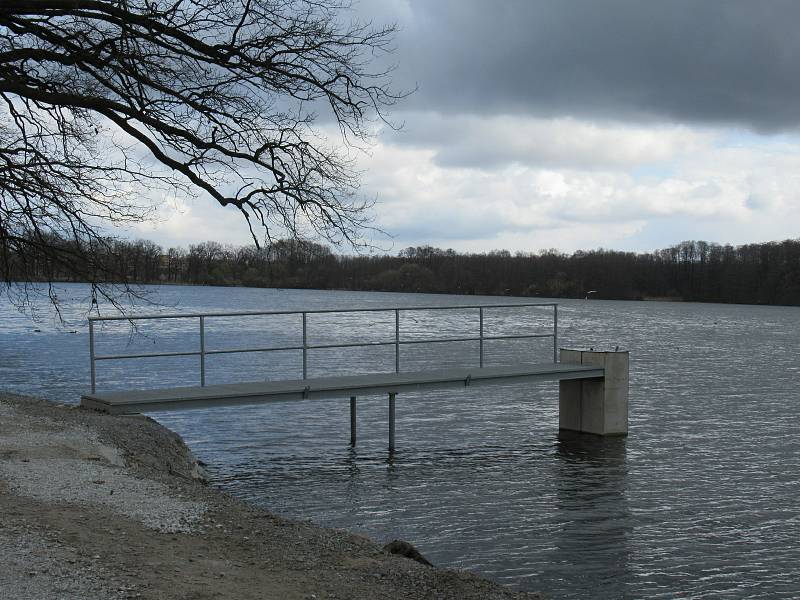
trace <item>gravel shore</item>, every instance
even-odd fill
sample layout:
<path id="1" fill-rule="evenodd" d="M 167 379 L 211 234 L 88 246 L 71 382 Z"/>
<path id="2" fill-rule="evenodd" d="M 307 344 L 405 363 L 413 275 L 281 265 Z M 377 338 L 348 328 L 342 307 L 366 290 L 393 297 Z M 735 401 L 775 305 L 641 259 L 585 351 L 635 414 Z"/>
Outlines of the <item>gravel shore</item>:
<path id="1" fill-rule="evenodd" d="M 205 474 L 179 436 L 146 417 L 115 417 L 14 394 L 0 394 L 0 588 L 3 597 L 21 600 L 150 598 L 155 599 L 291 599 L 400 598 L 485 599 L 540 598 L 537 594 L 516 592 L 466 572 L 435 568 L 385 552 L 373 540 L 344 531 L 327 529 L 305 522 L 287 520 L 237 500 L 205 483 Z"/>

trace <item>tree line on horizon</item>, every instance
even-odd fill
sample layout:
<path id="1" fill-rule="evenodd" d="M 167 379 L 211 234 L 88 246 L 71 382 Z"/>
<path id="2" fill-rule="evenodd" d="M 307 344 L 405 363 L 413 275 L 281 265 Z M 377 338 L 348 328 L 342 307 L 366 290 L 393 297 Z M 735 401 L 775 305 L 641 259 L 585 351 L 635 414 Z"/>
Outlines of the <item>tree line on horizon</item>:
<path id="1" fill-rule="evenodd" d="M 72 263 L 55 262 L 47 252 L 5 257 L 7 272 L 29 281 L 94 281 L 95 272 L 116 273 L 119 281 L 129 283 L 153 283 L 462 294 L 638 300 L 647 299 L 734 303 L 800 305 L 800 239 L 735 246 L 689 240 L 654 252 L 637 253 L 603 249 L 565 253 L 555 250 L 533 253 L 499 250 L 483 253 L 464 253 L 428 246 L 409 247 L 394 255 L 338 255 L 325 245 L 297 240 L 278 240 L 265 247 L 224 245 L 213 241 L 165 249 L 149 240 L 109 240 L 91 263 L 80 264 L 80 253 Z M 70 240 L 52 240 L 52 244 L 70 245 Z"/>

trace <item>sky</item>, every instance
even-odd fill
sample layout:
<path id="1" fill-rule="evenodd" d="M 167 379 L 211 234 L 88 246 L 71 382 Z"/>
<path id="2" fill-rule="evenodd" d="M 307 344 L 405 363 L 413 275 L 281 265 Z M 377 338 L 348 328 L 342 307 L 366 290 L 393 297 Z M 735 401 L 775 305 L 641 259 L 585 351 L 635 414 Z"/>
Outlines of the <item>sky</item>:
<path id="1" fill-rule="evenodd" d="M 378 128 L 374 146 L 357 155 L 364 195 L 375 200 L 373 223 L 389 235 L 372 237 L 380 250 L 395 253 L 408 246 L 427 245 L 472 252 L 607 249 L 648 251 L 693 239 L 735 244 L 800 237 L 800 35 L 800 2 L 789 0 L 602 0 L 363 0 L 354 8 L 353 17 L 397 25 L 394 88 L 416 91 L 390 111 L 392 121 L 404 124 L 400 131 Z M 250 240 L 246 225 L 236 211 L 221 209 L 207 199 L 169 198 L 156 226 L 144 225 L 130 233 L 166 245 L 185 245 L 209 239 L 246 245 Z"/>

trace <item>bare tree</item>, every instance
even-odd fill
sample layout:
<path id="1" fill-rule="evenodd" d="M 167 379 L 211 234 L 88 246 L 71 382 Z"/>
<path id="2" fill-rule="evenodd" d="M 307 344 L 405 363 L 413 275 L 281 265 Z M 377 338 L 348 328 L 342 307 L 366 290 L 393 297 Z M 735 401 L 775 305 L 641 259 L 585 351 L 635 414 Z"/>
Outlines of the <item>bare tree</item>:
<path id="1" fill-rule="evenodd" d="M 351 20 L 342 0 L 1 0 L 0 7 L 0 261 L 4 282 L 56 277 L 64 270 L 92 282 L 125 277 L 125 273 L 110 273 L 110 227 L 147 219 L 154 209 L 147 190 L 169 189 L 203 195 L 241 212 L 256 243 L 275 234 L 298 236 L 314 233 L 331 242 L 361 243 L 369 207 L 358 195 L 358 175 L 349 157 L 321 134 L 320 122 L 338 127 L 337 137 L 347 146 L 369 141 L 375 119 L 383 119 L 383 111 L 403 95 L 390 91 L 389 70 L 376 65 L 376 55 L 389 52 L 394 29 Z"/>

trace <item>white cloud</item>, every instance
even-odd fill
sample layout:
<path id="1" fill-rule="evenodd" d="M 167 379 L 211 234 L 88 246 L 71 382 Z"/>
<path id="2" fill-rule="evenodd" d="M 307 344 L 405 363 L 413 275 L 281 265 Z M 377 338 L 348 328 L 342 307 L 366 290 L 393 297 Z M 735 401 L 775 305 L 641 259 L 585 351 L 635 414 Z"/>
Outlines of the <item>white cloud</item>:
<path id="1" fill-rule="evenodd" d="M 187 246 L 191 244 L 206 241 L 214 241 L 239 245 L 253 243 L 246 222 L 240 212 L 233 207 L 222 207 L 214 200 L 206 196 L 190 200 L 184 197 L 163 197 L 155 220 L 141 223 L 128 232 L 128 237 L 141 237 L 152 240 L 166 248 L 173 246 Z"/>
<path id="2" fill-rule="evenodd" d="M 643 127 L 620 124 L 600 124 L 568 118 L 548 119 L 506 116 L 484 117 L 463 115 L 447 116 L 435 113 L 410 113 L 405 116 L 406 130 L 389 138 L 390 142 L 413 147 L 434 149 L 435 164 L 445 167 L 464 167 L 492 170 L 512 164 L 589 169 L 630 167 L 667 161 L 708 144 L 710 134 L 680 126 Z"/>
<path id="3" fill-rule="evenodd" d="M 800 143 L 761 137 L 758 144 L 734 144 L 708 130 L 671 129 L 665 140 L 640 128 L 569 121 L 553 121 L 546 126 L 558 137 L 558 127 L 565 126 L 564 140 L 575 132 L 591 132 L 573 145 L 586 149 L 580 161 L 540 160 L 544 152 L 533 153 L 534 146 L 510 142 L 505 166 L 489 170 L 442 164 L 440 148 L 453 142 L 452 138 L 439 145 L 431 134 L 430 146 L 381 144 L 373 150 L 364 187 L 381 200 L 377 208 L 380 226 L 396 236 L 394 249 L 425 243 L 464 250 L 486 251 L 495 248 L 530 251 L 553 247 L 568 251 L 603 246 L 646 250 L 691 237 L 735 243 L 794 237 L 800 229 Z M 476 122 L 476 131 L 458 133 L 457 139 L 473 140 L 474 148 L 468 151 L 478 155 L 482 146 L 491 154 L 500 135 L 488 122 Z M 675 239 L 648 242 L 642 232 L 658 230 L 660 222 L 674 232 Z M 523 135 L 543 128 L 542 123 L 520 123 L 518 129 Z M 592 163 L 591 147 L 606 153 Z M 442 123 L 441 131 L 458 129 L 451 123 Z M 491 131 L 485 144 L 479 136 Z M 639 170 L 643 164 L 649 168 L 644 176 Z M 615 139 L 622 149 L 613 149 Z M 613 151 L 618 159 L 608 160 Z"/>
<path id="4" fill-rule="evenodd" d="M 446 116 L 424 136 L 398 143 L 386 137 L 366 155 L 354 154 L 365 171 L 362 192 L 379 200 L 374 209 L 377 225 L 393 236 L 393 241 L 375 237 L 377 245 L 395 252 L 408 245 L 428 244 L 468 251 L 486 251 L 499 248 L 528 251 L 556 248 L 566 251 L 599 247 L 647 250 L 689 239 L 736 243 L 795 237 L 800 229 L 800 141 L 790 137 L 738 137 L 727 132 L 678 127 L 646 129 L 640 127 L 569 120 L 518 119 L 516 128 L 508 118 L 478 119 Z M 243 245 L 252 242 L 245 221 L 238 211 L 218 206 L 211 198 L 176 198 L 162 201 L 159 221 L 132 228 L 128 236 L 149 238 L 166 247 L 212 240 Z M 462 156 L 472 159 L 450 164 L 440 158 L 457 145 Z M 472 165 L 483 152 L 490 157 L 478 168 Z"/>

